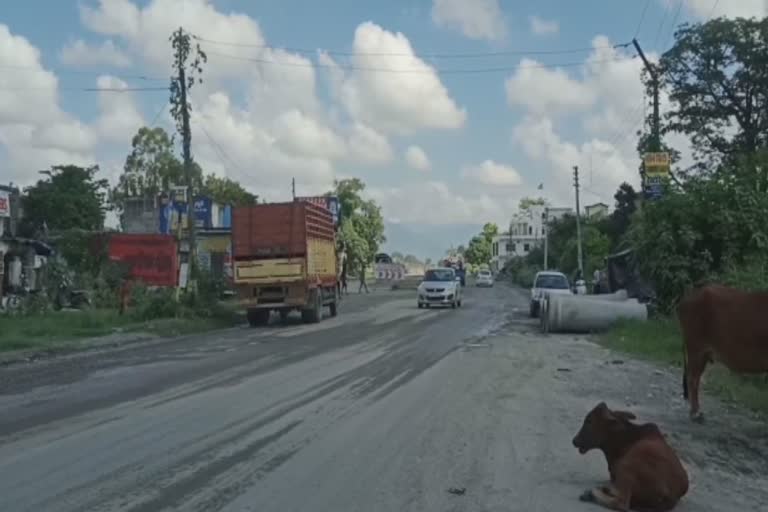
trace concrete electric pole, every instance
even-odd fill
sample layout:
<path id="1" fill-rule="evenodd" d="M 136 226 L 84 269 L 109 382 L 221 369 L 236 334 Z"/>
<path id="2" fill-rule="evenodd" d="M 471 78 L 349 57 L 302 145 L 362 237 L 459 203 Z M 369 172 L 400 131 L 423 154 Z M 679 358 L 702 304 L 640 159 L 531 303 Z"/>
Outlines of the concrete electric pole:
<path id="1" fill-rule="evenodd" d="M 583 277 L 583 261 L 582 244 L 580 222 L 579 183 L 579 175 L 578 166 L 574 166 L 574 186 L 575 190 L 576 212 L 577 242 L 577 257 L 579 274 Z"/>

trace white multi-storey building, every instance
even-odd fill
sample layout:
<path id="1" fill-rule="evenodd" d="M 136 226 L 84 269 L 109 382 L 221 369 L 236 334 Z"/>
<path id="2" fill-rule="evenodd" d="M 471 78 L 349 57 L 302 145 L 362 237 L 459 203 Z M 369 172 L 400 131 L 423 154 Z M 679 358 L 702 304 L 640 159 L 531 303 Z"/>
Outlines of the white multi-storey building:
<path id="1" fill-rule="evenodd" d="M 494 271 L 500 270 L 510 258 L 526 256 L 532 250 L 542 244 L 545 236 L 547 219 L 551 221 L 562 217 L 567 214 L 573 214 L 573 209 L 566 207 L 546 207 L 542 205 L 533 205 L 528 208 L 515 214 L 511 220 L 509 230 L 494 237 L 492 244 L 491 266 Z"/>

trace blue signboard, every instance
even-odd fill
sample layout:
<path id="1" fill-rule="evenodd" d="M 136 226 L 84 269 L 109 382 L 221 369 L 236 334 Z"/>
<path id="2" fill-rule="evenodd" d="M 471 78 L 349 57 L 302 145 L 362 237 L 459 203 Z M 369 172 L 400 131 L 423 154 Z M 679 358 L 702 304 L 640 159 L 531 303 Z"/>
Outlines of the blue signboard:
<path id="1" fill-rule="evenodd" d="M 199 197 L 201 196 L 195 198 L 194 203 L 194 215 L 196 227 L 201 228 L 209 229 L 213 226 L 212 217 L 212 200 L 208 197 Z"/>

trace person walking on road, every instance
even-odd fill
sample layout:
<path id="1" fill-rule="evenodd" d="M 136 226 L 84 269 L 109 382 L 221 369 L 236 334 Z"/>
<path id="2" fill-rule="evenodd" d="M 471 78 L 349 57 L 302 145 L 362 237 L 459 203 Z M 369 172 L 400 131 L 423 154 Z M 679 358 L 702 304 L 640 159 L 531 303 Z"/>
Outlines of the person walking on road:
<path id="1" fill-rule="evenodd" d="M 346 252 L 343 255 L 341 266 L 341 274 L 340 278 L 341 294 L 344 295 L 348 295 L 347 280 L 347 275 L 348 269 Z"/>
<path id="2" fill-rule="evenodd" d="M 359 267 L 360 271 L 359 278 L 360 281 L 358 293 L 362 293 L 363 288 L 364 288 L 367 295 L 369 292 L 365 277 L 366 271 L 365 265 L 361 262 Z"/>

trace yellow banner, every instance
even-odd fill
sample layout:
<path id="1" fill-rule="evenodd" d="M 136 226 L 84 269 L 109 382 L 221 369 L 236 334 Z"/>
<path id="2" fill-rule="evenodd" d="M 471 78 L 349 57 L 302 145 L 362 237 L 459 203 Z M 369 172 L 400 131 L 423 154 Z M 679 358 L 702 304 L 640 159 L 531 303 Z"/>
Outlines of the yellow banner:
<path id="1" fill-rule="evenodd" d="M 654 153 L 646 153 L 643 160 L 644 162 L 645 172 L 647 176 L 665 176 L 669 175 L 671 163 L 669 152 L 656 152 Z"/>

